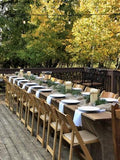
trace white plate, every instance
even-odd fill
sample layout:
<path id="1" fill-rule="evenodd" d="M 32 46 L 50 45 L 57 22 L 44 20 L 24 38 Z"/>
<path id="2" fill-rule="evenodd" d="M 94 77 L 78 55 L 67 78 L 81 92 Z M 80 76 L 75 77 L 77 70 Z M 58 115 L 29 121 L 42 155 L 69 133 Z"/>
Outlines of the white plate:
<path id="1" fill-rule="evenodd" d="M 77 108 L 81 111 L 92 112 L 99 111 L 100 109 L 101 108 L 90 106 L 81 106 L 83 107 L 79 107 Z"/>
<path id="2" fill-rule="evenodd" d="M 60 101 L 67 104 L 77 104 L 81 102 L 79 100 L 71 99 L 65 99 Z"/>
<path id="3" fill-rule="evenodd" d="M 48 88 L 44 88 L 39 90 L 42 92 L 51 92 L 53 90 Z"/>
<path id="4" fill-rule="evenodd" d="M 81 91 L 83 90 L 80 88 L 72 88 L 72 90 Z"/>
<path id="5" fill-rule="evenodd" d="M 86 96 L 90 95 L 90 92 L 81 92 L 82 95 L 86 95 Z"/>
<path id="6" fill-rule="evenodd" d="M 65 94 L 61 94 L 57 93 L 59 94 L 53 94 L 49 95 L 52 97 L 59 98 L 65 97 Z"/>
<path id="7" fill-rule="evenodd" d="M 106 100 L 108 102 L 118 102 L 118 100 L 114 98 L 100 98 L 100 100 Z"/>

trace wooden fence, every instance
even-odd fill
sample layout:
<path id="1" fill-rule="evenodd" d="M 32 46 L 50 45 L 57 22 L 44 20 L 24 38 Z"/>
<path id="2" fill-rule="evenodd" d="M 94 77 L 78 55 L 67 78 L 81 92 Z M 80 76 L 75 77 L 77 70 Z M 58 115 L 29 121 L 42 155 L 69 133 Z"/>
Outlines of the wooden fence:
<path id="1" fill-rule="evenodd" d="M 82 83 L 87 85 L 88 84 L 92 86 L 98 87 L 102 90 L 105 89 L 106 91 L 110 91 L 116 93 L 118 93 L 120 96 L 120 71 L 116 70 L 105 69 L 95 68 L 31 68 L 27 69 L 24 69 L 25 72 L 29 70 L 30 71 L 35 74 L 39 75 L 43 71 L 49 74 L 50 72 L 54 77 L 65 80 L 69 80 L 73 82 Z M 16 73 L 14 72 L 19 71 L 19 69 L 0 69 L 0 74 L 7 74 Z M 99 84 L 99 86 L 96 85 Z"/>

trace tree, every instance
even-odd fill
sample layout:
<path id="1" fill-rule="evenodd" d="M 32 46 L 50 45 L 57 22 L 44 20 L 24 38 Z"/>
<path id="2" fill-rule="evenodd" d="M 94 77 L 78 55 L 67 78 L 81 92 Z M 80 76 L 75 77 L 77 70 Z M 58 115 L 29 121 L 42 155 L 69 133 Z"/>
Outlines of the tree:
<path id="1" fill-rule="evenodd" d="M 30 17 L 30 13 L 29 15 L 30 8 L 29 6 L 31 1 L 25 0 L 18 0 L 10 1 L 3 0 L 0 2 L 0 6 L 2 7 L 0 19 L 0 24 L 2 32 L 2 45 L 0 46 L 2 51 L 1 54 L 2 55 L 5 62 L 4 63 L 4 68 L 6 63 L 10 65 L 6 67 L 19 67 L 17 66 L 24 67 L 27 63 L 22 59 L 24 58 L 23 55 L 26 54 L 26 43 L 24 39 L 24 34 L 32 27 L 29 23 Z M 8 62 L 10 63 L 7 63 Z"/>
<path id="2" fill-rule="evenodd" d="M 120 41 L 118 38 L 118 36 L 120 32 L 120 22 L 114 18 L 119 15 L 117 15 L 117 6 L 116 9 L 117 3 L 111 3 L 111 1 L 107 0 L 101 0 L 103 1 L 96 0 L 92 1 L 88 0 L 89 1 L 81 1 L 81 3 L 79 13 L 83 14 L 82 15 L 82 18 L 75 21 L 72 30 L 74 38 L 71 44 L 65 48 L 70 52 L 74 54 L 74 56 L 76 52 L 76 58 L 74 58 L 74 61 L 81 63 L 85 65 L 89 64 L 89 63 L 93 64 L 94 63 L 100 63 L 108 65 L 110 67 L 111 62 L 115 61 L 119 53 L 119 49 Z"/>
<path id="3" fill-rule="evenodd" d="M 66 52 L 65 48 L 69 41 L 72 35 L 71 32 L 73 24 L 74 19 L 71 15 L 75 14 L 75 12 L 73 9 L 74 4 L 72 6 L 73 1 L 65 1 L 63 0 L 59 1 L 55 1 L 51 0 L 47 1 L 40 0 L 31 5 L 32 14 L 31 15 L 31 23 L 36 24 L 37 28 L 30 34 L 29 32 L 26 36 L 26 38 L 28 42 L 28 48 L 30 52 L 29 51 L 30 55 L 32 50 L 32 53 L 31 60 L 37 57 L 37 59 L 34 64 L 34 61 L 30 61 L 33 63 L 30 65 L 35 65 L 49 67 L 55 67 L 61 63 L 68 64 L 69 66 L 71 56 L 70 53 Z"/>

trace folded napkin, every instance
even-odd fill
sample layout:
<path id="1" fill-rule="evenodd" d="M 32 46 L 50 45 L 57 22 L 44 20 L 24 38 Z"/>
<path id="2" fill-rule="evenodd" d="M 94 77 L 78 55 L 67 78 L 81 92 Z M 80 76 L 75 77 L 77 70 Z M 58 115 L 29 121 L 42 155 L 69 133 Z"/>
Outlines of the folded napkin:
<path id="1" fill-rule="evenodd" d="M 32 85 L 37 85 L 37 83 L 25 83 L 24 85 L 23 83 L 22 89 L 25 89 L 26 86 L 31 84 Z"/>
<path id="2" fill-rule="evenodd" d="M 18 80 L 17 84 L 19 87 L 20 83 L 21 82 L 27 81 L 26 82 L 30 80 Z"/>
<path id="3" fill-rule="evenodd" d="M 65 103 L 61 102 L 59 104 L 59 110 L 60 112 L 64 113 L 64 104 Z"/>
<path id="4" fill-rule="evenodd" d="M 50 96 L 51 95 L 47 96 L 46 102 L 49 104 L 51 104 L 52 97 Z"/>
<path id="5" fill-rule="evenodd" d="M 75 125 L 79 127 L 80 126 L 82 126 L 82 113 L 85 113 L 85 111 L 81 111 L 77 109 L 76 109 L 74 113 L 73 121 Z M 102 112 L 107 111 L 105 109 L 101 109 L 97 112 Z"/>
<path id="6" fill-rule="evenodd" d="M 26 78 L 22 77 L 17 77 L 19 78 L 14 78 L 13 80 L 13 84 L 15 84 L 15 82 L 17 79 L 24 80 Z"/>
<path id="7" fill-rule="evenodd" d="M 74 113 L 73 121 L 75 125 L 79 127 L 80 126 L 82 126 L 82 113 L 84 113 L 84 111 L 79 111 L 81 110 L 76 109 Z"/>
<path id="8" fill-rule="evenodd" d="M 16 78 L 16 76 L 11 76 L 9 78 L 9 82 L 11 82 L 11 79 L 14 77 Z"/>
<path id="9" fill-rule="evenodd" d="M 31 93 L 31 90 L 34 88 L 42 87 L 39 85 L 33 85 L 35 86 L 30 86 L 27 91 L 27 93 Z"/>
<path id="10" fill-rule="evenodd" d="M 40 89 L 36 91 L 36 94 L 35 94 L 38 99 L 39 97 L 39 95 L 41 91 Z"/>

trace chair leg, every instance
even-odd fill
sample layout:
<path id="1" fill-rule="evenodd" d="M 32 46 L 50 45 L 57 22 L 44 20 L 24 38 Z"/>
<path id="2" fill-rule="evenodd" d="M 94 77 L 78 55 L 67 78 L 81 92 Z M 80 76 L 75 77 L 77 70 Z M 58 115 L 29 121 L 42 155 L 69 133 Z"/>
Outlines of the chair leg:
<path id="1" fill-rule="evenodd" d="M 54 141 L 53 141 L 53 157 L 52 157 L 52 160 L 54 160 L 55 159 L 56 139 L 57 139 L 57 126 L 56 127 L 55 129 Z M 56 124 L 57 125 L 57 124 Z"/>
<path id="2" fill-rule="evenodd" d="M 13 97 L 11 92 L 10 99 L 10 109 L 13 113 L 14 109 L 13 110 L 14 106 L 13 107 L 14 103 Z"/>
<path id="3" fill-rule="evenodd" d="M 39 130 L 40 118 L 40 111 L 38 111 L 38 115 L 37 122 L 37 127 L 36 136 L 39 135 Z"/>
<path id="4" fill-rule="evenodd" d="M 18 111 L 19 117 L 20 120 L 21 118 L 21 111 L 22 103 L 20 99 L 19 104 Z"/>
<path id="5" fill-rule="evenodd" d="M 21 116 L 20 111 L 21 103 L 18 99 L 17 101 L 16 112 L 16 114 L 20 120 Z"/>
<path id="6" fill-rule="evenodd" d="M 74 139 L 74 134 L 72 130 L 71 140 L 70 149 L 69 160 L 72 160 L 73 147 Z"/>
<path id="7" fill-rule="evenodd" d="M 47 150 L 51 153 L 52 157 L 52 160 L 56 159 L 55 158 L 55 154 L 56 144 L 57 134 L 57 130 L 58 124 L 56 121 L 56 126 L 54 130 L 54 134 L 53 147 L 50 147 L 49 142 L 50 131 L 51 125 L 50 126 L 51 120 L 51 118 L 49 118 L 48 127 L 47 136 L 46 149 Z M 50 117 L 50 116 L 49 115 L 49 117 Z"/>
<path id="8" fill-rule="evenodd" d="M 20 110 L 21 114 L 21 121 L 23 117 L 23 104 L 21 107 L 21 112 Z"/>
<path id="9" fill-rule="evenodd" d="M 23 117 L 23 106 L 22 105 L 21 114 L 21 121 L 24 125 L 26 128 L 27 118 L 27 106 L 24 107 L 25 109 L 25 113 Z"/>
<path id="10" fill-rule="evenodd" d="M 44 142 L 45 136 L 45 132 L 46 120 L 46 114 L 43 122 L 43 127 L 42 140 L 42 145 L 44 148 Z"/>
<path id="11" fill-rule="evenodd" d="M 63 129 L 63 127 L 61 127 L 60 136 L 59 144 L 58 155 L 58 160 L 61 160 L 61 153 L 62 141 Z"/>
<path id="12" fill-rule="evenodd" d="M 43 123 L 42 136 L 39 135 L 39 130 L 40 120 L 40 116 L 38 116 L 37 129 L 37 140 L 39 140 L 44 148 L 45 133 L 46 121 L 46 114 L 43 121 L 42 119 L 41 119 Z M 39 113 L 39 115 L 40 115 L 40 114 Z"/>
<path id="13" fill-rule="evenodd" d="M 27 129 L 29 125 L 29 119 L 30 109 L 29 111 L 30 108 L 28 106 L 28 110 L 25 112 L 27 112 L 25 115 L 27 119 Z M 26 115 L 27 114 L 27 117 Z"/>
<path id="14" fill-rule="evenodd" d="M 43 144 L 43 135 L 42 138 L 39 134 L 39 130 L 40 120 L 40 111 L 38 111 L 38 115 L 37 124 L 37 129 L 36 136 L 37 140 L 39 140 L 41 144 Z M 43 126 L 44 128 L 44 123 Z M 43 146 L 44 145 L 42 145 L 42 146 Z"/>
<path id="15" fill-rule="evenodd" d="M 31 126 L 31 135 L 33 136 L 34 124 L 34 119 L 35 113 L 33 111 L 32 115 L 32 119 Z"/>
<path id="16" fill-rule="evenodd" d="M 26 105 L 25 110 L 25 128 L 27 124 L 27 113 L 28 107 Z"/>
<path id="17" fill-rule="evenodd" d="M 46 148 L 48 151 L 49 141 L 50 129 L 50 122 L 48 122 L 48 126 L 47 137 Z"/>

